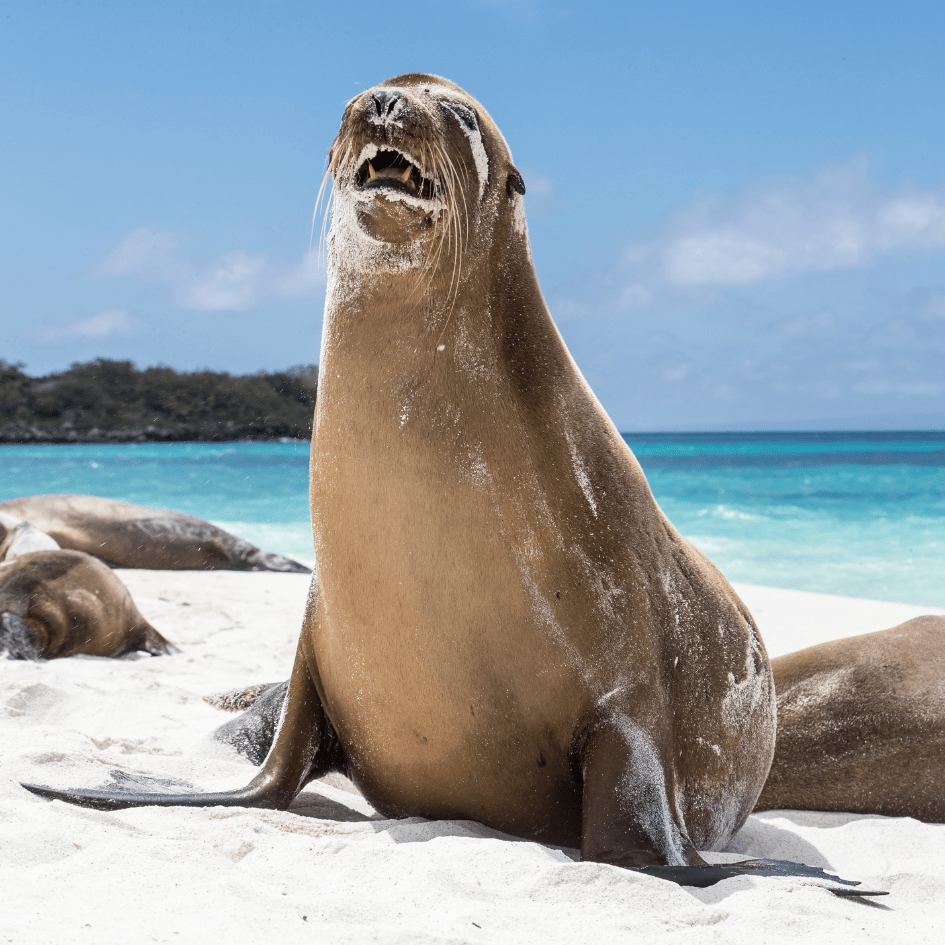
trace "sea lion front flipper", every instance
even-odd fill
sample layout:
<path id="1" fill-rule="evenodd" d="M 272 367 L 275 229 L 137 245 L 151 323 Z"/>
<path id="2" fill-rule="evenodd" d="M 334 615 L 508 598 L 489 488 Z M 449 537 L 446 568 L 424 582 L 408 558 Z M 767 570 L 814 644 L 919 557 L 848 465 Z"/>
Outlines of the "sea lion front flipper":
<path id="1" fill-rule="evenodd" d="M 37 633 L 28 623 L 14 613 L 6 612 L 0 614 L 0 653 L 5 651 L 9 659 L 38 661 L 43 658 L 43 646 L 37 639 Z"/>
<path id="2" fill-rule="evenodd" d="M 582 806 L 581 859 L 631 868 L 671 865 L 675 867 L 703 867 L 707 866 L 675 819 L 669 802 L 664 766 L 650 737 L 634 722 L 621 712 L 613 712 L 593 723 L 581 740 L 578 750 L 583 779 Z"/>
<path id="3" fill-rule="evenodd" d="M 286 809 L 306 783 L 343 766 L 343 755 L 335 733 L 325 714 L 306 659 L 303 634 L 297 653 L 275 741 L 262 769 L 245 788 L 232 791 L 209 793 L 181 793 L 171 787 L 172 782 L 147 779 L 147 784 L 162 787 L 161 791 L 138 792 L 125 786 L 88 789 L 60 789 L 24 783 L 23 787 L 39 796 L 103 810 L 114 810 L 145 806 L 235 806 Z"/>
<path id="4" fill-rule="evenodd" d="M 859 890 L 860 882 L 841 878 L 820 868 L 782 860 L 756 859 L 724 864 L 697 866 L 657 866 L 637 867 L 637 871 L 686 886 L 704 888 L 714 885 L 722 880 L 745 875 L 776 877 L 809 877 L 824 881 L 826 889 L 839 897 L 871 897 L 889 895 L 887 891 Z"/>
<path id="5" fill-rule="evenodd" d="M 735 876 L 799 877 L 818 879 L 835 896 L 882 896 L 887 892 L 859 889 L 860 882 L 840 878 L 819 868 L 783 860 L 755 859 L 712 866 L 701 857 L 674 816 L 666 788 L 666 775 L 655 745 L 643 729 L 621 712 L 613 712 L 590 727 L 579 747 L 583 779 L 581 859 L 625 867 L 682 885 L 705 888 Z"/>

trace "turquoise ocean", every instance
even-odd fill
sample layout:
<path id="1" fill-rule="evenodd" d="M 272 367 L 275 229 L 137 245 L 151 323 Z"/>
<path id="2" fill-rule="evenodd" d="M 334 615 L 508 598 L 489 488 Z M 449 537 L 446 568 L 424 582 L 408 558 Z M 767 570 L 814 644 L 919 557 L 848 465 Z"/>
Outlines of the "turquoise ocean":
<path id="1" fill-rule="evenodd" d="M 657 500 L 676 527 L 706 553 L 732 581 L 945 608 L 945 433 L 856 433 L 627 434 L 625 438 L 643 466 Z M 187 512 L 209 520 L 267 549 L 309 561 L 313 560 L 307 499 L 308 443 L 290 442 L 269 443 L 81 445 L 0 445 L 0 501 L 24 495 L 57 492 L 88 493 Z"/>

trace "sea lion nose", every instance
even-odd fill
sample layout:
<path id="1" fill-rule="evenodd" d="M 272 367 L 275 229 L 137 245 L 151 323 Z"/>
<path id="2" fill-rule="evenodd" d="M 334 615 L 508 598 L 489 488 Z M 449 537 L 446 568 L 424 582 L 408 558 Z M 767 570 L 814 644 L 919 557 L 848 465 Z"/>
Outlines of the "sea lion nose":
<path id="1" fill-rule="evenodd" d="M 402 98 L 402 94 L 399 90 L 393 89 L 379 89 L 371 93 L 371 97 L 375 108 L 377 118 L 384 123 L 393 117 L 397 106 Z"/>

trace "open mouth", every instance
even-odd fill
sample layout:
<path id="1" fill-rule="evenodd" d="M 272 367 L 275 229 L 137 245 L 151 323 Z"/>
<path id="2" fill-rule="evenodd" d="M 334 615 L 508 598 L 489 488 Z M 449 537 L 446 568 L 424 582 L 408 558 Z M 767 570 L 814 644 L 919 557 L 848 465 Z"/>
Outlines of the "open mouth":
<path id="1" fill-rule="evenodd" d="M 397 150 L 379 150 L 360 165 L 355 176 L 355 184 L 360 190 L 379 189 L 396 191 L 425 199 L 432 199 L 435 192 L 435 185 L 433 181 L 423 176 L 419 168 L 408 158 Z"/>

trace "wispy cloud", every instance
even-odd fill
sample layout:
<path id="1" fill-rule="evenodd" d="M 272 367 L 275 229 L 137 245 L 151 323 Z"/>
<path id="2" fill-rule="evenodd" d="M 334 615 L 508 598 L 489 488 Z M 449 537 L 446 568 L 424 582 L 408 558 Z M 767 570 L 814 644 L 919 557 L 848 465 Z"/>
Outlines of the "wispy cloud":
<path id="1" fill-rule="evenodd" d="M 112 336 L 125 334 L 135 327 L 136 322 L 127 311 L 119 309 L 107 309 L 92 316 L 61 325 L 41 325 L 33 330 L 34 341 L 41 344 L 51 344 L 74 339 L 99 340 Z"/>
<path id="2" fill-rule="evenodd" d="M 810 180 L 796 179 L 775 187 L 734 199 L 705 200 L 679 217 L 656 250 L 666 280 L 676 283 L 698 285 L 743 284 L 777 278 L 790 272 L 825 271 L 864 265 L 883 253 L 904 249 L 945 246 L 945 190 L 922 190 L 903 187 L 886 193 L 870 185 L 863 162 L 823 169 Z"/>
<path id="3" fill-rule="evenodd" d="M 866 266 L 886 254 L 903 250 L 945 248 L 945 187 L 923 189 L 906 185 L 884 188 L 871 181 L 865 161 L 858 160 L 822 168 L 811 175 L 793 177 L 773 186 L 749 190 L 734 196 L 704 198 L 675 213 L 655 237 L 628 245 L 607 280 L 606 311 L 623 312 L 648 307 L 662 296 L 773 281 L 793 273 L 817 273 Z M 598 311 L 571 300 L 568 314 Z M 934 311 L 941 302 L 931 302 Z"/>
<path id="4" fill-rule="evenodd" d="M 796 419 L 888 416 L 883 422 L 927 424 L 945 397 L 945 292 L 941 280 L 945 233 L 945 187 L 882 184 L 869 174 L 865 161 L 853 161 L 732 195 L 701 199 L 674 213 L 651 237 L 626 246 L 611 266 L 583 280 L 568 298 L 551 298 L 551 307 L 603 402 L 618 404 L 617 422 L 650 428 L 690 423 L 792 422 Z"/>
<path id="5" fill-rule="evenodd" d="M 241 250 L 225 253 L 209 261 L 194 259 L 180 251 L 179 240 L 174 234 L 155 229 L 141 228 L 126 236 L 96 269 L 96 274 L 127 276 L 168 287 L 175 303 L 180 307 L 209 312 L 246 311 L 272 299 L 314 297 L 324 290 L 325 278 L 319 266 L 316 250 L 307 251 L 299 262 L 288 263 L 263 254 L 249 254 Z"/>

